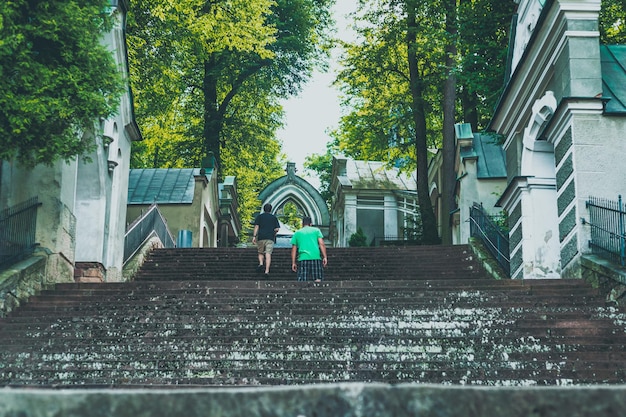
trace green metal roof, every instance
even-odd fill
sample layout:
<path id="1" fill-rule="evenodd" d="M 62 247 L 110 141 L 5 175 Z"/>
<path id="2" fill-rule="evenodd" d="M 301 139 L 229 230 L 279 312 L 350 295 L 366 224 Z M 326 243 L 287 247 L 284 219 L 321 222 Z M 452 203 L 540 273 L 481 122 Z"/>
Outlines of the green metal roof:
<path id="1" fill-rule="evenodd" d="M 155 203 L 162 204 L 190 204 L 193 202 L 195 183 L 194 177 L 200 175 L 200 169 L 196 168 L 189 168 L 185 169 L 131 169 L 129 177 L 128 198 L 128 205 L 135 204 L 141 205 Z M 207 175 L 209 175 L 211 169 L 207 169 Z"/>
<path id="2" fill-rule="evenodd" d="M 470 123 L 457 123 L 455 129 L 457 139 L 472 139 L 472 146 L 464 146 L 460 148 L 460 157 L 462 160 L 469 159 L 476 159 L 477 163 L 477 179 L 483 179 L 506 178 L 507 174 L 506 167 L 506 159 L 504 151 L 501 145 L 497 143 L 495 135 L 480 133 L 473 133 Z"/>
<path id="3" fill-rule="evenodd" d="M 626 113 L 626 45 L 601 45 L 600 53 L 601 53 L 602 78 L 603 86 L 603 97 L 609 99 L 605 107 L 605 113 Z"/>
<path id="4" fill-rule="evenodd" d="M 477 178 L 481 179 L 498 178 L 507 178 L 505 153 L 501 145 L 496 143 L 494 135 L 476 133 L 478 134 L 474 134 L 473 145 L 474 151 L 478 157 L 477 164 Z"/>

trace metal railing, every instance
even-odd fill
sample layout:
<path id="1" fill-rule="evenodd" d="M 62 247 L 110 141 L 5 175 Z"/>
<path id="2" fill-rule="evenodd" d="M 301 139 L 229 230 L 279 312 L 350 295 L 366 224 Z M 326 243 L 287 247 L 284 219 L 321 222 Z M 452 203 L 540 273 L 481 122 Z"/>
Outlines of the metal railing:
<path id="1" fill-rule="evenodd" d="M 409 246 L 420 245 L 421 241 L 418 237 L 410 235 L 404 236 L 393 236 L 375 237 L 370 241 L 370 246 Z"/>
<path id="2" fill-rule="evenodd" d="M 26 201 L 17 205 L 5 209 L 0 212 L 0 267 L 4 267 L 26 258 L 32 254 L 38 245 L 35 241 L 38 207 L 42 204 L 38 201 L 38 197 L 34 197 Z"/>
<path id="3" fill-rule="evenodd" d="M 589 222 L 582 218 L 582 223 L 590 225 L 590 230 L 591 238 L 588 245 L 593 253 L 606 259 L 613 262 L 618 263 L 622 266 L 626 266 L 626 250 L 625 219 L 626 215 L 623 204 L 621 195 L 618 195 L 618 201 L 591 197 L 587 200 L 586 205 L 589 215 Z"/>
<path id="4" fill-rule="evenodd" d="M 470 235 L 481 240 L 487 249 L 509 277 L 510 275 L 510 263 L 509 240 L 508 233 L 503 230 L 500 226 L 493 221 L 492 217 L 486 213 L 481 205 L 474 203 L 470 210 Z"/>
<path id="5" fill-rule="evenodd" d="M 133 256 L 136 252 L 150 236 L 155 235 L 160 239 L 164 247 L 169 248 L 176 246 L 174 239 L 167 225 L 166 221 L 162 215 L 156 204 L 150 206 L 147 212 L 143 214 L 128 227 L 125 235 L 124 252 L 124 263 Z"/>

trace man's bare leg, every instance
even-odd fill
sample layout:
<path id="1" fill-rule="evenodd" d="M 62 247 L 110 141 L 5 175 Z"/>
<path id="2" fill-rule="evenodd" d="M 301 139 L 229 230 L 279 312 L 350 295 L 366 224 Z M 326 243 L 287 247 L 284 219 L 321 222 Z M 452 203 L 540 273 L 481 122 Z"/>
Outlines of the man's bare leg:
<path id="1" fill-rule="evenodd" d="M 265 256 L 265 274 L 269 274 L 270 267 L 271 263 L 271 255 L 270 253 L 266 253 Z"/>

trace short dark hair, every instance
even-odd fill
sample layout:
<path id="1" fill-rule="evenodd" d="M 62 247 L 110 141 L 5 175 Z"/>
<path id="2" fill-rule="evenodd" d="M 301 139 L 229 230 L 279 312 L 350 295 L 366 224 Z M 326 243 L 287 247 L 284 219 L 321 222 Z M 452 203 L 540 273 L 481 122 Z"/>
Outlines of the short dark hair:
<path id="1" fill-rule="evenodd" d="M 305 225 L 310 225 L 312 224 L 312 220 L 311 217 L 308 216 L 304 216 L 302 219 L 302 224 Z"/>
<path id="2" fill-rule="evenodd" d="M 263 207 L 264 212 L 269 212 L 267 213 L 271 212 L 272 208 L 272 205 L 268 203 L 266 203 Z"/>

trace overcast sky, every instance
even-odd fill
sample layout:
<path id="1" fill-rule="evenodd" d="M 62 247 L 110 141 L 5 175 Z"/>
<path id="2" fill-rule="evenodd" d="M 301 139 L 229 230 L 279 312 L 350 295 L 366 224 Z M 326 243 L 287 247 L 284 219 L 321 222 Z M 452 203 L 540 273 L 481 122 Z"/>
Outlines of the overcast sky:
<path id="1" fill-rule="evenodd" d="M 320 183 L 315 178 L 306 177 L 303 165 L 306 156 L 312 154 L 323 154 L 326 150 L 326 144 L 331 140 L 327 132 L 338 127 L 340 112 L 338 93 L 331 85 L 336 75 L 337 65 L 332 61 L 330 70 L 326 73 L 315 72 L 310 80 L 299 95 L 283 102 L 285 113 L 285 128 L 278 132 L 278 138 L 283 142 L 283 152 L 287 155 L 289 162 L 296 162 L 297 174 L 316 186 Z M 341 39 L 345 39 L 351 35 L 346 29 L 346 15 L 355 10 L 357 0 L 337 0 L 334 10 L 338 28 L 338 35 Z"/>

